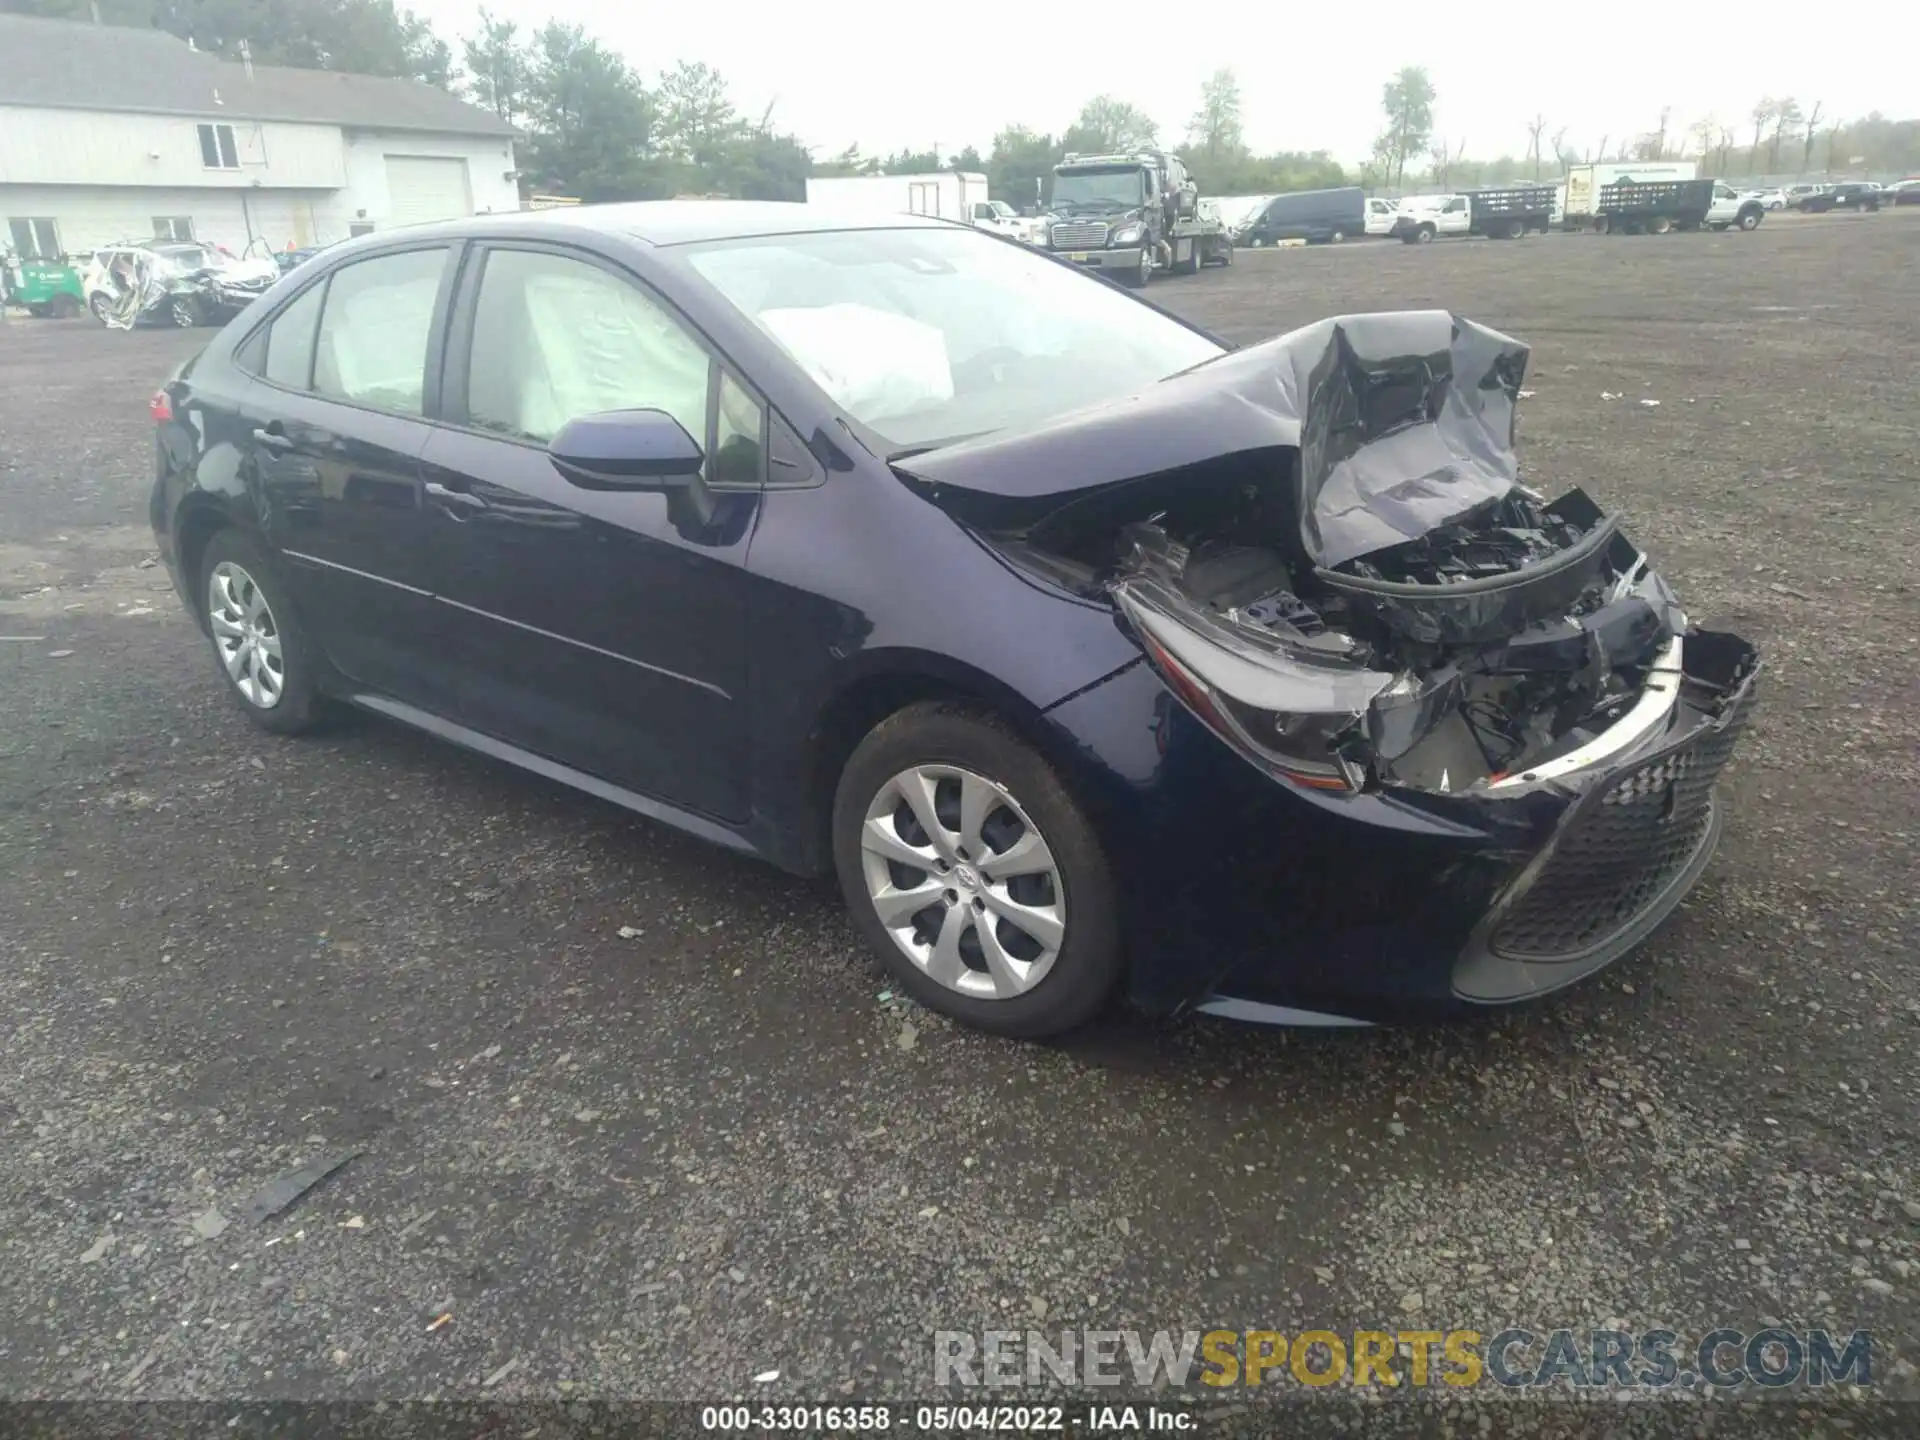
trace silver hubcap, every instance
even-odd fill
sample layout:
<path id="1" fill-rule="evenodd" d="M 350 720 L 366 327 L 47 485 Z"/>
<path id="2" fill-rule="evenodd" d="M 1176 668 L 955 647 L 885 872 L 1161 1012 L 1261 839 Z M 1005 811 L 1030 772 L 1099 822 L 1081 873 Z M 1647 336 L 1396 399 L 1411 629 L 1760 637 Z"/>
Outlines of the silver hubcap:
<path id="1" fill-rule="evenodd" d="M 208 602 L 210 626 L 218 653 L 234 685 L 250 704 L 266 710 L 277 704 L 283 694 L 285 679 L 280 630 L 263 593 L 250 575 L 236 563 L 223 561 L 210 573 Z"/>
<path id="2" fill-rule="evenodd" d="M 1046 977 L 1064 942 L 1065 896 L 1058 866 L 1040 832 L 1004 787 L 969 770 L 930 763 L 901 772 L 885 784 L 867 808 L 861 835 L 863 875 L 877 914 L 896 945 L 923 972 L 944 987 L 977 999 L 1008 999 L 1031 990 Z"/>

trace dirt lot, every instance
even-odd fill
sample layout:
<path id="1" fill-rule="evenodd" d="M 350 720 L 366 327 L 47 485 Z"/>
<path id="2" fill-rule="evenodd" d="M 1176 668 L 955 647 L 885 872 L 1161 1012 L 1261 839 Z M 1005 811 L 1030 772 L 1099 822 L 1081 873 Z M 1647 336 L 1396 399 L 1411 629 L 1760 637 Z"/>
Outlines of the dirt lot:
<path id="1" fill-rule="evenodd" d="M 883 996 L 831 894 L 370 719 L 323 739 L 283 744 L 251 730 L 219 692 L 203 644 L 147 560 L 148 393 L 200 337 L 15 319 L 0 328 L 0 1390 L 0 1396 L 805 1396 L 925 1395 L 934 1328 L 1470 1328 L 1856 1326 L 1873 1328 L 1880 1389 L 1920 1394 L 1920 1083 L 1915 875 L 1920 873 L 1920 495 L 1920 212 L 1771 221 L 1755 234 L 1580 237 L 1244 253 L 1234 269 L 1156 285 L 1154 298 L 1239 340 L 1353 309 L 1446 305 L 1533 343 L 1522 456 L 1541 489 L 1581 484 L 1620 509 L 1700 620 L 1757 637 L 1769 657 L 1762 707 L 1726 783 L 1731 818 L 1719 860 L 1672 924 L 1605 978 L 1542 1008 L 1440 1030 L 1322 1034 L 1116 1018 L 1057 1048 L 973 1036 Z M 249 1220 L 248 1197 L 286 1169 L 350 1151 L 358 1158 L 279 1220 Z"/>

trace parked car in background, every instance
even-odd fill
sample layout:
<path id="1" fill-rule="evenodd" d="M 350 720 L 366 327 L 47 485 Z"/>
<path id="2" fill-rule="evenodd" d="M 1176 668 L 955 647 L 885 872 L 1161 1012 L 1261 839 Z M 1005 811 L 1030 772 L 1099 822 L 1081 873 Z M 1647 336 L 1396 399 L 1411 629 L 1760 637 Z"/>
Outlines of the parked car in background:
<path id="1" fill-rule="evenodd" d="M 1902 180 L 1888 187 L 1882 202 L 1897 205 L 1920 204 L 1920 178 L 1911 178 Z"/>
<path id="2" fill-rule="evenodd" d="M 269 289 L 281 272 L 276 262 L 262 258 L 241 259 L 217 246 L 195 241 L 145 240 L 104 247 L 95 251 L 82 279 L 87 309 L 104 324 L 124 329 L 135 323 L 160 323 L 184 327 L 225 322 Z"/>
<path id="3" fill-rule="evenodd" d="M 837 216 L 815 205 L 705 202 L 579 207 L 400 228 L 318 256 L 176 371 L 153 398 L 155 539 L 231 703 L 262 729 L 293 734 L 346 701 L 799 874 L 837 873 L 858 932 L 900 986 L 925 1006 L 1004 1035 L 1051 1035 L 1090 1018 L 1117 992 L 1148 1009 L 1294 1022 L 1472 1013 L 1532 999 L 1593 974 L 1642 942 L 1684 898 L 1712 856 L 1724 816 L 1713 787 L 1752 706 L 1760 661 L 1746 640 L 1696 627 L 1614 518 L 1577 489 L 1549 502 L 1522 486 L 1512 444 L 1527 347 L 1445 310 L 1345 316 L 1238 349 L 1073 267 L 965 226 L 906 215 Z"/>
<path id="4" fill-rule="evenodd" d="M 1819 183 L 1798 183 L 1784 188 L 1784 194 L 1789 208 L 1803 208 L 1806 202 L 1814 197 L 1823 193 L 1830 187 Z"/>
<path id="5" fill-rule="evenodd" d="M 1786 209 L 1789 204 L 1785 190 L 1779 187 L 1747 189 L 1740 192 L 1744 198 L 1749 198 L 1759 201 L 1766 211 L 1778 211 Z"/>
<path id="6" fill-rule="evenodd" d="M 1806 213 L 1824 213 L 1839 209 L 1878 211 L 1882 202 L 1882 190 L 1878 184 L 1871 182 L 1843 182 L 1825 188 L 1818 193 L 1808 196 L 1799 203 L 1799 208 Z"/>

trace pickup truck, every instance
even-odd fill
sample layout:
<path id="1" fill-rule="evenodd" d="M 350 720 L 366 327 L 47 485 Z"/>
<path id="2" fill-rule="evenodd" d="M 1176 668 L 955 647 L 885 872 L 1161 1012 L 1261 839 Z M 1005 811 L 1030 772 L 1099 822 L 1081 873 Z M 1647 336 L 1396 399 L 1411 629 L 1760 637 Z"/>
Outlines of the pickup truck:
<path id="1" fill-rule="evenodd" d="M 1553 186 L 1528 185 L 1477 190 L 1447 195 L 1416 196 L 1402 200 L 1391 232 L 1406 243 L 1427 243 L 1442 236 L 1478 235 L 1502 239 L 1519 238 L 1530 230 L 1544 231 L 1549 227 L 1554 197 Z"/>
<path id="2" fill-rule="evenodd" d="M 1603 233 L 1662 234 L 1672 230 L 1694 230 L 1704 225 L 1720 231 L 1731 227 L 1749 231 L 1757 228 L 1765 215 L 1764 202 L 1716 179 L 1647 181 L 1621 181 L 1601 188 L 1593 227 Z"/>

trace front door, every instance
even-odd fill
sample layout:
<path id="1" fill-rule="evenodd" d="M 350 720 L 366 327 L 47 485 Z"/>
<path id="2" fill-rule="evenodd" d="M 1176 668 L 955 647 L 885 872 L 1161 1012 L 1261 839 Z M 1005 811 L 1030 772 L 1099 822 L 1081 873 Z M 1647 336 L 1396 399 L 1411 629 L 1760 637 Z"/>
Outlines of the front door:
<path id="1" fill-rule="evenodd" d="M 436 710 L 446 702 L 435 668 L 437 610 L 432 603 L 418 459 L 431 429 L 426 419 L 429 355 L 450 251 L 441 245 L 386 254 L 342 266 L 306 289 L 247 344 L 257 377 L 243 402 L 250 456 L 260 488 L 265 532 L 284 557 L 301 619 L 336 668 L 358 685 Z"/>
<path id="2" fill-rule="evenodd" d="M 503 245 L 488 251 L 463 279 L 446 373 L 446 418 L 457 425 L 435 430 L 422 456 L 423 489 L 436 567 L 435 590 L 454 627 L 460 721 L 476 729 L 638 792 L 727 821 L 747 815 L 745 553 L 759 508 L 765 408 L 715 359 L 665 303 L 631 277 L 579 252 Z M 585 491 L 568 484 L 554 468 L 544 446 L 569 418 L 626 407 L 660 409 L 674 416 L 707 450 L 712 505 L 703 512 L 684 494 Z"/>

